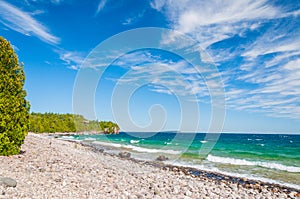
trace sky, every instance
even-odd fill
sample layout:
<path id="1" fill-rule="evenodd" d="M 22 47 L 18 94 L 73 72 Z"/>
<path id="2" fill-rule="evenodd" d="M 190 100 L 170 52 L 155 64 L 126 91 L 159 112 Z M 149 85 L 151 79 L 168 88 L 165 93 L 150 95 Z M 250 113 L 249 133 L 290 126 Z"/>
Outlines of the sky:
<path id="1" fill-rule="evenodd" d="M 32 112 L 79 113 L 90 119 L 111 120 L 120 124 L 122 130 L 131 131 L 157 131 L 161 130 L 241 132 L 282 133 L 300 133 L 300 0 L 245 0 L 241 1 L 221 0 L 94 0 L 87 1 L 73 0 L 0 0 L 0 35 L 9 40 L 24 66 L 26 77 L 25 87 Z"/>

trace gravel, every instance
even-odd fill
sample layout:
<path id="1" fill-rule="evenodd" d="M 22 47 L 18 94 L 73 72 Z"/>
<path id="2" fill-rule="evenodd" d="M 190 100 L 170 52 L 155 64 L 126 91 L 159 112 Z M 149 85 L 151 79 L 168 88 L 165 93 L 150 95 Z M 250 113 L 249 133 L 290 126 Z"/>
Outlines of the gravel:
<path id="1" fill-rule="evenodd" d="M 234 185 L 229 185 L 215 180 L 195 178 L 180 172 L 175 172 L 148 165 L 103 153 L 94 152 L 90 147 L 85 147 L 79 144 L 55 139 L 42 135 L 29 133 L 22 148 L 23 153 L 19 155 L 4 157 L 0 157 L 0 179 L 9 179 L 10 183 L 17 186 L 10 186 L 0 180 L 0 198 L 65 198 L 118 198 L 131 199 L 154 198 L 158 199 L 163 198 L 176 198 L 180 199 L 197 198 L 284 198 L 298 198 L 299 193 L 293 192 L 287 194 L 279 190 L 273 191 L 267 190 L 264 192 L 257 189 L 251 189 Z"/>

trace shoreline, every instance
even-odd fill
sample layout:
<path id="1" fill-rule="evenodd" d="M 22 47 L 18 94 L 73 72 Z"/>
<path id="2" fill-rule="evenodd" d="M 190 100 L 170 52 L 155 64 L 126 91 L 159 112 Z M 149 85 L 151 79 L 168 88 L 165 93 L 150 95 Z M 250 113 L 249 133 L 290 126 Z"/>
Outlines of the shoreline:
<path id="1" fill-rule="evenodd" d="M 160 161 L 158 162 L 153 159 L 143 158 L 139 158 L 135 156 L 133 154 L 130 150 L 120 149 L 119 147 L 103 145 L 101 142 L 97 142 L 97 144 L 92 142 L 94 140 L 82 140 L 78 141 L 67 139 L 62 139 L 66 141 L 79 143 L 82 145 L 93 148 L 96 153 L 101 148 L 101 153 L 104 151 L 109 154 L 113 155 L 118 156 L 118 153 L 111 152 L 111 150 L 116 151 L 123 152 L 127 152 L 131 153 L 131 158 L 127 158 L 133 161 L 139 162 L 139 161 L 143 162 L 145 161 L 155 166 L 162 167 L 167 167 L 172 168 L 177 167 L 182 169 L 180 170 L 188 170 L 184 173 L 190 172 L 191 174 L 196 176 L 201 175 L 212 176 L 210 177 L 222 180 L 229 180 L 247 188 L 254 187 L 258 190 L 261 185 L 267 188 L 274 187 L 279 188 L 285 190 L 291 190 L 286 192 L 297 191 L 299 194 L 300 190 L 300 184 L 295 183 L 295 184 L 290 183 L 286 182 L 282 182 L 266 178 L 262 178 L 236 174 L 234 173 L 228 173 L 220 171 L 213 171 L 208 169 L 198 168 L 192 165 L 176 164 L 171 163 L 173 162 L 168 162 L 167 158 L 165 161 Z"/>
<path id="2" fill-rule="evenodd" d="M 193 177 L 194 178 L 199 178 L 203 180 L 209 179 L 225 183 L 229 185 L 236 184 L 245 188 L 249 189 L 256 189 L 261 191 L 264 189 L 277 192 L 280 191 L 287 193 L 296 192 L 300 194 L 300 189 L 279 184 L 275 183 L 265 182 L 260 180 L 256 180 L 245 178 L 229 175 L 224 174 L 216 172 L 203 170 L 192 167 L 175 165 L 164 163 L 164 161 L 145 160 L 141 160 L 129 157 L 125 159 L 141 164 L 145 164 L 149 165 L 169 171 L 174 172 L 179 172 Z M 89 147 L 93 152 L 100 153 L 111 156 L 121 158 L 120 155 L 115 154 L 107 152 L 103 149 L 104 147 L 99 144 L 95 145 L 91 143 L 84 142 L 80 142 L 69 140 L 63 140 L 68 142 L 80 144 L 85 147 Z M 102 147 L 100 150 L 98 145 Z"/>
<path id="3" fill-rule="evenodd" d="M 161 162 L 142 161 L 129 158 L 122 158 L 104 151 L 100 151 L 90 146 L 85 146 L 78 142 L 62 140 L 56 139 L 45 135 L 29 133 L 22 147 L 23 153 L 18 155 L 6 157 L 0 157 L 0 177 L 6 177 L 14 179 L 17 183 L 17 187 L 10 187 L 2 185 L 0 179 L 0 198 L 115 198 L 206 198 L 300 198 L 299 190 L 296 190 L 272 184 L 262 184 L 258 185 L 246 180 L 248 185 L 241 183 L 232 183 L 239 178 L 232 177 L 185 167 L 166 165 Z M 199 172 L 197 176 L 195 172 Z M 224 179 L 220 178 L 222 175 Z"/>

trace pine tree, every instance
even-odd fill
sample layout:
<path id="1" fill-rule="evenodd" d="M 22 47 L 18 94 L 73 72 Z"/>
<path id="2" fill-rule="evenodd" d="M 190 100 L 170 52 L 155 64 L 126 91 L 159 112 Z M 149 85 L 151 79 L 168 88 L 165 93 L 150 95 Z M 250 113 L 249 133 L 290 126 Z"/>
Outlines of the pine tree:
<path id="1" fill-rule="evenodd" d="M 7 40 L 0 36 L 0 155 L 9 155 L 18 154 L 20 150 L 28 131 L 29 107 L 30 107 L 29 102 L 25 99 L 26 95 L 26 91 L 23 88 L 25 81 L 25 76 L 23 66 L 19 64 L 18 58 L 16 54 L 10 44 Z"/>

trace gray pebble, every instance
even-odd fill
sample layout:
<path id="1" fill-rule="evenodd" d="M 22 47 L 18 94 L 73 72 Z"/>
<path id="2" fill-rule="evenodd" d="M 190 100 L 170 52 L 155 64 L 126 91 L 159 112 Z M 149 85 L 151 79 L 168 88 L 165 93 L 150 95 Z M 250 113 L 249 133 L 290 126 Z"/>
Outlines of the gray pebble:
<path id="1" fill-rule="evenodd" d="M 11 178 L 10 178 L 2 177 L 4 178 L 0 178 L 0 185 L 3 185 L 9 187 L 16 187 L 17 185 L 17 181 Z"/>

